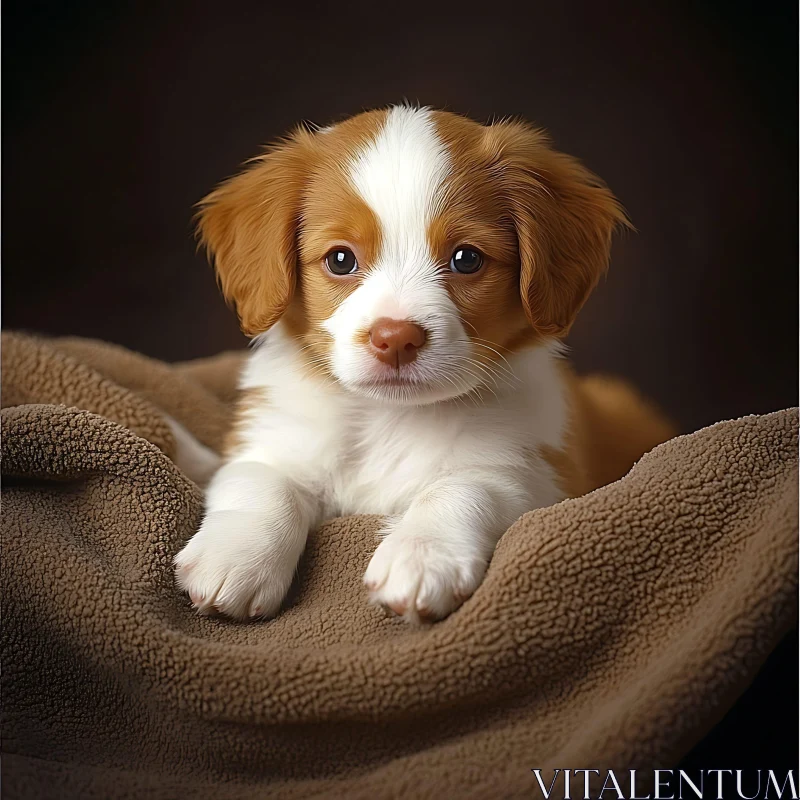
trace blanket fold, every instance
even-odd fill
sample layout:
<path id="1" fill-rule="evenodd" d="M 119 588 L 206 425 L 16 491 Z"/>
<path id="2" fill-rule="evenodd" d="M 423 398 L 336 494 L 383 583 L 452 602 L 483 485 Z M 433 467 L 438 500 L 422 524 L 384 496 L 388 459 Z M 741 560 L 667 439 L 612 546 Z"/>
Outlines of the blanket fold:
<path id="1" fill-rule="evenodd" d="M 174 584 L 170 560 L 196 528 L 202 511 L 202 493 L 170 460 L 174 443 L 163 415 L 168 412 L 211 448 L 220 448 L 227 429 L 240 354 L 170 366 L 97 341 L 47 339 L 15 333 L 3 335 L 2 502 L 3 790 L 7 797 L 539 797 L 532 768 L 650 768 L 671 766 L 725 713 L 796 618 L 797 566 L 797 410 L 725 422 L 666 443 L 648 454 L 620 481 L 584 497 L 524 515 L 502 537 L 482 587 L 456 614 L 431 627 L 415 629 L 367 604 L 360 580 L 374 548 L 379 517 L 335 519 L 311 535 L 285 610 L 275 620 L 246 624 L 195 615 Z"/>

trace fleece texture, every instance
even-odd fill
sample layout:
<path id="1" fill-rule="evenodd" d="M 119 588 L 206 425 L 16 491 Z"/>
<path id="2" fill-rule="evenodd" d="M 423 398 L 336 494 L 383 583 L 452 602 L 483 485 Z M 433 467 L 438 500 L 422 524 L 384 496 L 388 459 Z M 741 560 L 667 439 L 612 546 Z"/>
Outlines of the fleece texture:
<path id="1" fill-rule="evenodd" d="M 647 769 L 672 766 L 727 711 L 797 616 L 797 412 L 790 410 L 726 422 L 667 442 L 645 456 L 624 479 L 587 496 L 526 514 L 503 535 L 483 584 L 461 609 L 439 624 L 415 629 L 367 604 L 361 582 L 381 521 L 373 516 L 332 520 L 311 536 L 285 610 L 274 620 L 246 624 L 197 616 L 175 586 L 170 561 L 195 530 L 202 514 L 202 493 L 169 460 L 174 443 L 160 409 L 175 417 L 211 448 L 221 446 L 229 420 L 240 353 L 183 365 L 166 365 L 106 344 L 73 339 L 52 340 L 11 333 L 3 335 L 2 496 L 3 794 L 9 798 L 486 798 L 539 796 L 532 768 Z"/>

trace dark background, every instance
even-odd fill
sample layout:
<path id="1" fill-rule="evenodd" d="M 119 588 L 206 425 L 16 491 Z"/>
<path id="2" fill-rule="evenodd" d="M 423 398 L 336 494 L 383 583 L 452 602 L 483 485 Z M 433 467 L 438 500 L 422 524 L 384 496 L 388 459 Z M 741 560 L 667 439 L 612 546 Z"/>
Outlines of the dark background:
<path id="1" fill-rule="evenodd" d="M 3 5 L 3 327 L 104 338 L 169 361 L 206 355 L 245 344 L 191 235 L 192 205 L 260 147 L 304 118 L 323 124 L 366 108 L 407 99 L 475 116 L 519 114 L 549 129 L 560 148 L 582 158 L 620 196 L 639 232 L 617 240 L 609 276 L 589 302 L 569 338 L 577 367 L 626 375 L 655 399 L 688 431 L 721 419 L 796 405 L 798 389 L 797 3 L 687 3 L 675 0 L 442 3 L 225 2 L 101 3 L 7 0 Z M 749 693 L 695 755 L 702 767 L 797 764 L 797 639 L 783 643 Z"/>

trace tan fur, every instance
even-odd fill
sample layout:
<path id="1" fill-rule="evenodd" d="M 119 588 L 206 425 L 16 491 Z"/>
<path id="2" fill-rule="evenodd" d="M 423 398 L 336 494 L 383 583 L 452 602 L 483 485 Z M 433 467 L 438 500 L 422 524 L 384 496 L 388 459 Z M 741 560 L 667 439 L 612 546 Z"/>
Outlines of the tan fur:
<path id="1" fill-rule="evenodd" d="M 492 170 L 492 157 L 485 147 L 486 127 L 465 118 L 450 113 L 436 112 L 434 116 L 438 134 L 446 143 L 451 154 L 451 170 L 445 189 L 446 199 L 439 214 L 432 220 L 427 234 L 433 256 L 442 264 L 447 277 L 447 286 L 474 346 L 474 358 L 486 366 L 497 365 L 499 369 L 506 354 L 532 343 L 538 338 L 528 322 L 519 288 L 519 259 L 517 238 L 502 187 Z M 449 260 L 457 247 L 467 245 L 477 249 L 484 257 L 483 269 L 472 275 L 459 275 L 448 271 Z"/>
<path id="2" fill-rule="evenodd" d="M 347 120 L 325 133 L 313 133 L 302 127 L 252 161 L 246 169 L 224 183 L 201 202 L 198 217 L 198 233 L 214 261 L 223 294 L 236 308 L 243 331 L 250 337 L 266 331 L 282 316 L 288 331 L 306 346 L 308 366 L 315 371 L 325 371 L 325 356 L 331 343 L 328 334 L 321 329 L 321 323 L 330 316 L 345 296 L 357 286 L 358 279 L 332 276 L 324 267 L 325 256 L 337 246 L 347 246 L 354 251 L 361 267 L 366 273 L 380 246 L 380 230 L 373 213 L 357 195 L 347 181 L 345 167 L 351 157 L 378 132 L 386 112 L 372 111 Z"/>
<path id="3" fill-rule="evenodd" d="M 545 450 L 542 454 L 559 475 L 562 487 L 569 497 L 577 497 L 613 482 L 624 476 L 642 455 L 677 434 L 677 428 L 661 411 L 647 400 L 633 387 L 619 379 L 595 375 L 584 377 L 575 376 L 565 365 L 564 372 L 568 388 L 570 421 L 564 451 Z"/>
<path id="4" fill-rule="evenodd" d="M 578 312 L 608 265 L 612 233 L 616 227 L 629 225 L 622 208 L 604 184 L 575 159 L 553 149 L 544 133 L 520 122 L 501 122 L 486 127 L 454 114 L 438 112 L 434 115 L 439 135 L 447 144 L 453 161 L 442 212 L 430 225 L 429 238 L 434 255 L 446 264 L 456 246 L 469 244 L 484 253 L 484 268 L 470 276 L 451 276 L 447 284 L 476 347 L 476 358 L 499 365 L 504 353 L 535 344 L 543 336 L 565 336 Z"/>
<path id="5" fill-rule="evenodd" d="M 545 133 L 520 122 L 500 122 L 486 128 L 484 147 L 492 156 L 494 173 L 503 190 L 518 235 L 521 297 L 530 323 L 542 335 L 565 336 L 578 312 L 608 266 L 612 233 L 619 226 L 629 226 L 626 215 L 617 201 L 601 180 L 572 157 L 554 150 Z"/>
<path id="6" fill-rule="evenodd" d="M 212 256 L 221 288 L 226 300 L 235 306 L 242 329 L 249 337 L 268 330 L 286 310 L 294 295 L 296 278 L 296 239 L 302 191 L 310 154 L 313 150 L 312 134 L 299 128 L 288 139 L 265 154 L 253 160 L 245 171 L 224 183 L 204 199 L 200 205 L 198 230 L 201 241 Z"/>
<path id="7" fill-rule="evenodd" d="M 244 431 L 246 427 L 246 419 L 250 412 L 264 408 L 268 401 L 268 394 L 265 388 L 257 388 L 244 390 L 239 392 L 235 405 L 234 421 L 224 440 L 223 447 L 223 457 L 230 458 L 244 443 Z"/>

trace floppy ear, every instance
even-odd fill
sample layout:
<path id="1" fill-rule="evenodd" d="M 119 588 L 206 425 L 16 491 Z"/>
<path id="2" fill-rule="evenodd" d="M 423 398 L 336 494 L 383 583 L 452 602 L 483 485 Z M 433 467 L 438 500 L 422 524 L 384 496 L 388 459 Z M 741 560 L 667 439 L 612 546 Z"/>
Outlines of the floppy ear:
<path id="1" fill-rule="evenodd" d="M 494 167 L 505 190 L 505 197 L 518 236 L 520 264 L 520 289 L 523 305 L 531 325 L 542 335 L 562 336 L 567 333 L 578 312 L 608 266 L 612 233 L 617 226 L 630 226 L 625 213 L 615 198 L 602 182 L 575 159 L 552 149 L 545 133 L 518 122 L 500 122 L 487 128 L 487 140 Z"/>
<path id="2" fill-rule="evenodd" d="M 302 190 L 308 166 L 307 147 L 313 134 L 301 129 L 263 155 L 252 160 L 244 171 L 223 183 L 199 203 L 198 234 L 213 262 L 224 297 L 236 309 L 243 333 L 253 336 L 268 330 L 285 311 L 293 296 L 296 282 L 296 245 Z"/>

